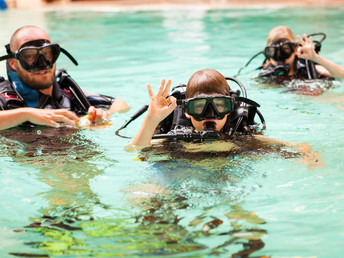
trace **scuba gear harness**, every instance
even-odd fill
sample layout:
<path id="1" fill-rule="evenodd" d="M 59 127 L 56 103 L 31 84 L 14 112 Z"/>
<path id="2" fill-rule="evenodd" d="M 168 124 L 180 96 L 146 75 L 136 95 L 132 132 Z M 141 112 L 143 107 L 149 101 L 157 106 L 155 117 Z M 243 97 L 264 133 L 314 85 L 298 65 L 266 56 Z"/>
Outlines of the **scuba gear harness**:
<path id="1" fill-rule="evenodd" d="M 39 103 L 40 97 L 39 91 L 31 88 L 24 83 L 19 77 L 15 71 L 11 69 L 8 71 L 9 81 L 5 81 L 0 84 L 0 96 L 1 94 L 0 103 L 0 108 L 4 109 L 12 109 L 22 107 L 45 108 L 45 103 Z M 61 92 L 70 99 L 74 99 L 73 103 L 77 106 L 75 111 L 78 115 L 82 115 L 87 113 L 88 109 L 91 105 L 89 101 L 83 92 L 73 79 L 69 75 L 64 69 L 56 70 L 56 80 L 57 86 Z"/>
<path id="2" fill-rule="evenodd" d="M 205 123 L 205 127 L 203 131 L 199 132 L 194 131 L 190 119 L 186 118 L 183 106 L 184 104 L 193 99 L 187 101 L 185 95 L 186 85 L 182 84 L 174 87 L 171 92 L 170 96 L 174 96 L 177 100 L 177 106 L 173 112 L 162 121 L 159 124 L 157 128 L 158 133 L 153 135 L 152 139 L 159 139 L 190 140 L 217 140 L 221 138 L 221 133 L 215 130 L 215 123 L 210 121 Z M 262 130 L 266 128 L 264 118 L 257 108 L 261 106 L 254 101 L 247 98 L 246 89 L 240 81 L 231 77 L 224 77 L 228 80 L 235 82 L 241 89 L 243 97 L 240 97 L 240 90 L 230 90 L 230 96 L 225 96 L 225 98 L 230 98 L 233 102 L 233 107 L 228 117 L 222 133 L 223 135 L 233 136 L 239 133 L 242 134 L 249 134 L 257 131 L 258 126 L 254 121 L 255 115 L 258 115 L 262 123 Z M 133 121 L 144 113 L 148 109 L 148 105 L 144 105 L 141 109 L 136 112 L 123 126 L 116 131 L 116 135 L 125 138 L 130 138 L 119 135 L 119 131 L 125 128 Z M 203 108 L 207 109 L 207 105 Z"/>

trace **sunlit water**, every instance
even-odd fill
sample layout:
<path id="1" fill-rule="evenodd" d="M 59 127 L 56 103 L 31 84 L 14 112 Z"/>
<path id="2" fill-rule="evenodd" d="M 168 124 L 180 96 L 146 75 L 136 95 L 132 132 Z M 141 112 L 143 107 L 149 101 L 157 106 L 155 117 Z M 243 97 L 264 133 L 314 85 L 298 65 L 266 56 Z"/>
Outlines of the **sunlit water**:
<path id="1" fill-rule="evenodd" d="M 177 257 L 191 256 L 250 257 L 268 256 L 277 257 L 342 257 L 344 238 L 344 178 L 342 173 L 344 166 L 344 84 L 337 80 L 331 87 L 312 85 L 326 90 L 317 96 L 297 94 L 286 87 L 265 85 L 252 79 L 256 72 L 251 71 L 263 62 L 258 57 L 239 78 L 247 88 L 248 96 L 258 102 L 267 122 L 266 136 L 297 144 L 305 142 L 312 146 L 316 161 L 306 163 L 304 158 L 285 155 L 277 151 L 263 155 L 258 153 L 223 156 L 194 155 L 170 157 L 168 152 L 141 160 L 139 153 L 128 153 L 123 149 L 131 140 L 116 136 L 115 132 L 138 108 L 147 103 L 146 83 L 150 82 L 155 90 L 162 78 L 171 78 L 174 84 L 185 83 L 194 71 L 205 68 L 217 69 L 226 76 L 234 75 L 252 56 L 263 48 L 268 31 L 274 26 L 283 24 L 291 27 L 296 34 L 322 31 L 327 34 L 321 54 L 344 67 L 344 8 L 284 9 L 185 10 L 125 12 L 111 11 L 70 11 L 49 12 L 12 10 L 0 13 L 0 44 L 5 45 L 15 29 L 28 23 L 44 27 L 53 40 L 71 52 L 81 64 L 76 68 L 64 55 L 58 60 L 58 67 L 66 67 L 75 80 L 85 89 L 125 99 L 133 108 L 128 113 L 113 115 L 112 126 L 102 129 L 76 131 L 38 127 L 31 129 L 12 129 L 1 133 L 0 206 L 0 256 L 68 257 L 83 256 L 146 256 L 173 255 Z M 142 116 L 120 133 L 133 138 L 142 121 Z M 1 63 L 0 74 L 5 75 L 5 63 Z"/>

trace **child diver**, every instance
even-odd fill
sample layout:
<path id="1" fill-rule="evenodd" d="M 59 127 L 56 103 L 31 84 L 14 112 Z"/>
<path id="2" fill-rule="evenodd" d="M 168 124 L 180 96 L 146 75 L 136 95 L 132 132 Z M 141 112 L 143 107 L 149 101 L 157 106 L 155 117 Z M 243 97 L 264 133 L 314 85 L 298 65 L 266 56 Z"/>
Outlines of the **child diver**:
<path id="1" fill-rule="evenodd" d="M 312 147 L 305 143 L 294 145 L 288 142 L 281 141 L 266 137 L 260 133 L 253 118 L 257 113 L 265 129 L 265 120 L 257 109 L 260 105 L 246 97 L 246 92 L 243 97 L 238 97 L 239 93 L 230 89 L 227 79 L 220 72 L 210 69 L 204 69 L 194 73 L 189 80 L 186 87 L 185 98 L 181 100 L 169 94 L 172 80 L 162 80 L 158 92 L 154 94 L 150 84 L 147 84 L 150 100 L 147 114 L 138 132 L 126 150 L 131 151 L 141 148 L 151 146 L 151 139 L 161 139 L 166 138 L 188 140 L 200 139 L 209 140 L 206 144 L 198 144 L 199 140 L 190 143 L 184 142 L 181 154 L 184 159 L 189 156 L 193 159 L 200 159 L 204 154 L 214 152 L 217 156 L 221 153 L 226 156 L 230 153 L 235 155 L 242 153 L 257 155 L 271 153 L 277 153 L 288 158 L 294 158 L 301 155 L 302 162 L 312 169 L 320 165 L 319 152 L 311 153 Z M 178 125 L 172 124 L 170 132 L 164 134 L 164 123 L 182 105 L 186 121 L 182 124 L 189 124 L 193 133 L 184 129 L 184 132 L 178 135 Z M 139 115 L 135 114 L 132 118 L 136 119 Z M 174 154 L 179 155 L 174 149 Z M 213 141 L 223 139 L 225 141 Z M 124 128 L 129 122 L 119 130 Z"/>
<path id="2" fill-rule="evenodd" d="M 325 39 L 326 35 L 323 33 L 318 33 L 312 34 L 308 37 L 305 33 L 303 39 L 298 35 L 299 42 L 296 41 L 293 32 L 287 26 L 276 26 L 268 34 L 266 47 L 264 48 L 263 53 L 266 59 L 262 66 L 258 77 L 269 77 L 273 76 L 285 79 L 317 79 L 340 78 L 344 78 L 344 69 L 320 56 L 318 53 L 321 47 L 321 42 Z M 319 41 L 313 42 L 312 36 L 321 35 L 324 37 Z"/>
<path id="3" fill-rule="evenodd" d="M 182 101 L 183 108 L 186 117 L 195 132 L 222 132 L 227 122 L 228 116 L 234 109 L 235 96 L 231 96 L 231 91 L 226 79 L 223 75 L 216 71 L 208 69 L 198 71 L 192 75 L 187 84 L 185 94 L 187 99 Z M 150 100 L 148 112 L 138 133 L 130 145 L 137 146 L 149 146 L 158 125 L 173 112 L 177 106 L 177 99 L 173 96 L 168 96 L 171 84 L 171 80 L 168 81 L 165 88 L 165 80 L 162 80 L 157 94 L 153 93 L 150 84 L 147 84 Z M 251 101 L 245 98 L 240 98 L 241 101 Z M 170 138 L 178 137 L 175 135 Z M 191 133 L 189 138 L 192 138 Z M 256 103 L 252 101 L 250 103 Z"/>

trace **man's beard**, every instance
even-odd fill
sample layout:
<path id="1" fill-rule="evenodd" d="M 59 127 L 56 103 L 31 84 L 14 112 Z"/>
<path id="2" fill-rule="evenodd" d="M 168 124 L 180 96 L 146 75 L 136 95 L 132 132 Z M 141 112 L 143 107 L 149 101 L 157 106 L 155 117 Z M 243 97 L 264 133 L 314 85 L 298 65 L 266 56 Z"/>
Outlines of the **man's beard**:
<path id="1" fill-rule="evenodd" d="M 47 80 L 43 81 L 37 81 L 33 78 L 30 76 L 30 72 L 28 72 L 22 68 L 19 64 L 16 64 L 16 70 L 17 74 L 22 81 L 28 86 L 33 89 L 40 90 L 47 89 L 51 87 L 52 86 L 55 79 L 55 70 L 56 70 L 55 66 L 48 72 L 50 76 L 49 77 Z"/>

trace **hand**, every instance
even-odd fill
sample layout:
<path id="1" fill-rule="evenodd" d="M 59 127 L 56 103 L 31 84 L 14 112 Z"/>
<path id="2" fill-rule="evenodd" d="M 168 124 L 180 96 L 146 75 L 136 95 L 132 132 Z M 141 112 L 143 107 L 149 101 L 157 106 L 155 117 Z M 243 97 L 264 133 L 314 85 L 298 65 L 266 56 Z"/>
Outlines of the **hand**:
<path id="1" fill-rule="evenodd" d="M 74 126 L 76 125 L 75 122 L 78 118 L 76 114 L 73 112 L 69 111 L 65 109 L 44 109 L 28 108 L 26 111 L 27 121 L 28 121 L 35 124 L 44 125 L 55 127 L 57 127 L 61 125 L 57 122 L 60 122 L 65 123 Z"/>
<path id="2" fill-rule="evenodd" d="M 315 49 L 312 38 L 310 35 L 309 39 L 305 33 L 304 35 L 304 39 L 302 38 L 298 35 L 297 36 L 301 44 L 302 45 L 298 47 L 297 51 L 297 55 L 299 58 L 306 59 L 313 61 L 314 61 L 317 55 L 317 54 L 315 51 Z"/>
<path id="3" fill-rule="evenodd" d="M 161 82 L 160 86 L 156 95 L 155 96 L 153 92 L 150 84 L 147 84 L 147 86 L 149 94 L 150 102 L 148 110 L 147 118 L 152 122 L 155 123 L 159 123 L 164 119 L 170 114 L 171 114 L 176 107 L 177 105 L 176 100 L 177 99 L 172 96 L 171 96 L 167 98 L 170 88 L 171 84 L 171 80 L 168 80 L 168 81 L 165 88 L 165 80 L 164 78 Z"/>
<path id="4" fill-rule="evenodd" d="M 98 125 L 101 124 L 103 124 L 109 120 L 111 116 L 111 112 L 108 110 L 104 110 L 100 108 L 96 108 L 93 106 L 91 106 L 88 111 L 88 116 L 90 121 L 93 122 Z"/>
<path id="5" fill-rule="evenodd" d="M 177 104 L 177 100 L 172 96 L 167 98 L 170 88 L 171 84 L 171 80 L 168 80 L 165 88 L 165 78 L 161 82 L 159 89 L 155 96 L 153 92 L 150 84 L 147 84 L 150 100 L 149 108 L 148 109 L 148 113 L 145 118 L 141 126 L 139 131 L 131 143 L 132 146 L 147 146 L 149 145 L 155 130 L 158 124 L 170 114 L 176 108 Z"/>

